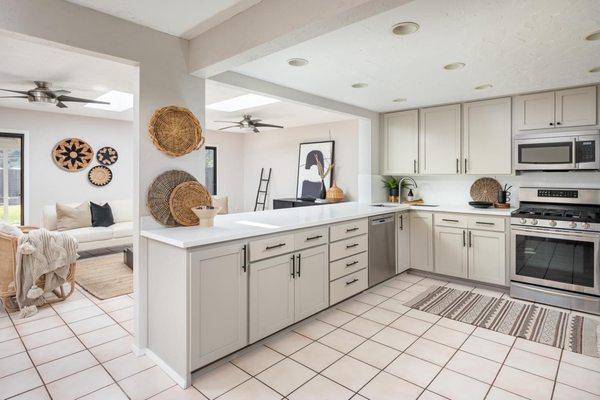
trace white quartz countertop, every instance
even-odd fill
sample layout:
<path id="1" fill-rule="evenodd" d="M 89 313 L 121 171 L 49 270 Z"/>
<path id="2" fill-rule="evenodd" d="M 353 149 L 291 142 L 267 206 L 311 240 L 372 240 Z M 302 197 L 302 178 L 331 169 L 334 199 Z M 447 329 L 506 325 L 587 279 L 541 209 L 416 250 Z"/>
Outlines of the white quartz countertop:
<path id="1" fill-rule="evenodd" d="M 182 227 L 147 229 L 141 231 L 141 236 L 181 248 L 187 248 L 212 244 L 311 227 L 411 209 L 415 210 L 443 212 L 468 213 L 490 215 L 509 216 L 514 209 L 476 209 L 467 205 L 440 205 L 436 207 L 414 206 L 395 203 L 383 203 L 386 207 L 377 207 L 372 205 L 353 202 L 345 203 L 254 212 L 219 215 L 215 217 L 214 227 L 210 228 L 192 227 Z"/>

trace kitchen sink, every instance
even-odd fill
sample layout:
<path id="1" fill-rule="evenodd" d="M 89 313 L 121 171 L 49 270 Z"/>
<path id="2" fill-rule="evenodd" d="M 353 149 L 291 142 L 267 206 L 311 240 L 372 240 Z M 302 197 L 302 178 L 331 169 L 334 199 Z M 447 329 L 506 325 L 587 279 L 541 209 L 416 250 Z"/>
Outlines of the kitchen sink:
<path id="1" fill-rule="evenodd" d="M 411 204 L 411 206 L 418 207 L 437 207 L 440 205 L 430 204 Z"/>

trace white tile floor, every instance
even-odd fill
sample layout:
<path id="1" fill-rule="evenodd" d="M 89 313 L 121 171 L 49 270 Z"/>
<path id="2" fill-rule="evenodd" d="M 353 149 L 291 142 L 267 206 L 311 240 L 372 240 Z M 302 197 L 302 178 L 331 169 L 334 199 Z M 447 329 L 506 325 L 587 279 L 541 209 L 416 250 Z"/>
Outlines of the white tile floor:
<path id="1" fill-rule="evenodd" d="M 43 309 L 35 316 L 26 320 L 0 312 L 0 399 L 102 399 L 204 400 L 209 399 L 358 399 L 488 399 L 497 400 L 520 399 L 600 399 L 600 359 L 588 357 L 494 332 L 405 307 L 403 303 L 431 285 L 445 282 L 410 274 L 403 274 L 239 353 L 194 375 L 193 387 L 183 391 L 146 356 L 136 357 L 130 352 L 133 301 L 130 295 L 100 302 L 80 289 L 67 301 Z M 467 285 L 447 284 L 465 290 L 474 289 Z M 484 289 L 475 289 L 488 295 L 503 295 Z"/>

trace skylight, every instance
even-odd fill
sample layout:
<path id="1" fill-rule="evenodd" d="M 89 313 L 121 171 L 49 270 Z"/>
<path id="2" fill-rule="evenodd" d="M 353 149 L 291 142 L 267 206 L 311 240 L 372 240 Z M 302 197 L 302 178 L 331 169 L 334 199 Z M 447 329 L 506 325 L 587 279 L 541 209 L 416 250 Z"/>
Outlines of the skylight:
<path id="1" fill-rule="evenodd" d="M 265 105 L 275 103 L 281 100 L 255 94 L 248 94 L 240 96 L 236 97 L 226 100 L 210 104 L 205 107 L 209 109 L 227 112 L 232 112 L 236 111 Z"/>
<path id="2" fill-rule="evenodd" d="M 85 107 L 98 109 L 112 111 L 120 112 L 128 110 L 133 108 L 133 95 L 129 93 L 113 90 L 112 90 L 95 99 L 95 100 L 108 102 L 111 104 L 98 104 L 90 103 L 85 105 Z"/>

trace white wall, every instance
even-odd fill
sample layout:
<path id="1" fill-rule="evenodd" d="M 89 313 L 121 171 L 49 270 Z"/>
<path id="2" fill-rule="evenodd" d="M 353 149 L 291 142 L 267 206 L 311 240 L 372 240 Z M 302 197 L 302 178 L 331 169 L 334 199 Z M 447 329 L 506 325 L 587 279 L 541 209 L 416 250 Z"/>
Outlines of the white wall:
<path id="1" fill-rule="evenodd" d="M 29 183 L 25 189 L 28 194 L 29 206 L 25 211 L 26 223 L 40 226 L 42 206 L 59 202 L 104 201 L 132 198 L 133 184 L 132 158 L 134 126 L 132 122 L 35 111 L 0 108 L 0 131 L 4 128 L 21 131 L 27 131 L 29 135 L 29 150 L 25 166 L 29 176 Z M 98 165 L 95 160 L 82 172 L 68 172 L 59 168 L 52 159 L 51 152 L 56 143 L 65 138 L 76 137 L 86 141 L 95 152 L 105 146 L 114 147 L 120 155 L 117 163 L 109 167 L 113 173 L 113 180 L 106 187 L 97 187 L 90 184 L 86 176 L 93 165 Z"/>
<path id="2" fill-rule="evenodd" d="M 334 177 L 339 187 L 343 189 L 347 200 L 356 201 L 358 197 L 358 119 L 344 121 L 283 129 L 266 131 L 259 134 L 247 133 L 232 133 L 213 131 L 207 131 L 207 145 L 217 144 L 218 149 L 218 194 L 229 196 L 230 212 L 253 211 L 261 168 L 273 168 L 267 204 L 267 208 L 272 208 L 272 199 L 295 197 L 296 191 L 299 143 L 305 142 L 335 140 L 335 164 Z"/>

